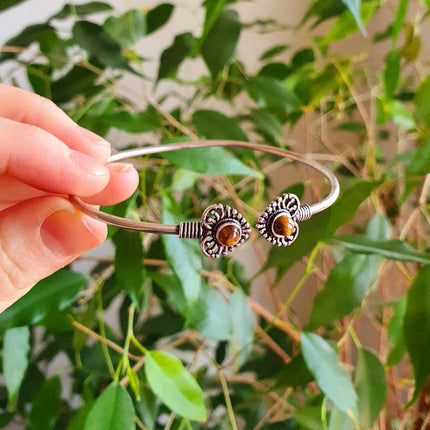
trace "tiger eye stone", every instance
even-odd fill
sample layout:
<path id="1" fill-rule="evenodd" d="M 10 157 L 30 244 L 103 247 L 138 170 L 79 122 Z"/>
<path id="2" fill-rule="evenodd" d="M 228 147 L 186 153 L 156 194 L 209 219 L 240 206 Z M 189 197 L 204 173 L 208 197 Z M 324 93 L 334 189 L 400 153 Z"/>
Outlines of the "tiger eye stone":
<path id="1" fill-rule="evenodd" d="M 227 224 L 220 227 L 217 233 L 217 238 L 220 244 L 226 246 L 233 246 L 239 242 L 241 236 L 241 232 L 239 227 L 233 224 Z"/>
<path id="2" fill-rule="evenodd" d="M 274 220 L 273 225 L 273 231 L 276 235 L 281 236 L 288 236 L 293 233 L 294 229 L 294 227 L 290 219 L 287 215 L 280 215 Z"/>

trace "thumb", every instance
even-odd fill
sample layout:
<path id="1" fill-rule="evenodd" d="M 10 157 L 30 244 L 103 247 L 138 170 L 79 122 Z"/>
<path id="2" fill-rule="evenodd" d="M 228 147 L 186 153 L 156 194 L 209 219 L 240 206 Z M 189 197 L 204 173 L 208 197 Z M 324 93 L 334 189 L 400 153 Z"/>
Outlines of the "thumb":
<path id="1" fill-rule="evenodd" d="M 87 216 L 76 210 L 71 203 L 61 197 L 41 197 L 24 202 L 0 212 L 0 311 L 11 304 L 27 292 L 34 284 L 68 264 L 84 252 L 100 244 L 106 237 L 106 225 Z"/>

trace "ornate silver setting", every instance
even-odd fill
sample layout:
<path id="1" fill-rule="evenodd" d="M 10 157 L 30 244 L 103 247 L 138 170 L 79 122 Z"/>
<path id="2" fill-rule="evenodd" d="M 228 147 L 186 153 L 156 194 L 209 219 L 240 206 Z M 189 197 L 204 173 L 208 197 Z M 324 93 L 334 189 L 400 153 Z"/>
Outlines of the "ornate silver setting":
<path id="1" fill-rule="evenodd" d="M 306 205 L 303 206 L 304 210 L 300 211 L 300 202 L 298 197 L 290 192 L 278 197 L 268 205 L 257 221 L 256 227 L 262 236 L 267 240 L 278 247 L 283 246 L 289 246 L 298 237 L 299 229 L 297 222 L 302 219 L 302 212 L 307 212 L 307 208 Z M 282 235 L 275 231 L 275 222 L 283 221 L 289 223 L 288 228 L 291 232 L 286 235 Z"/>
<path id="2" fill-rule="evenodd" d="M 202 253 L 208 257 L 217 258 L 222 255 L 226 255 L 231 252 L 249 238 L 250 230 L 250 225 L 241 213 L 227 205 L 217 204 L 213 204 L 206 208 L 202 215 L 203 237 L 200 245 Z M 220 230 L 228 226 L 239 228 L 239 237 L 236 243 L 230 246 L 223 244 L 220 239 Z"/>
<path id="3" fill-rule="evenodd" d="M 201 217 L 201 222 L 183 222 L 179 224 L 178 235 L 182 238 L 197 238 L 201 239 L 200 247 L 203 254 L 208 257 L 217 258 L 228 254 L 249 238 L 251 228 L 250 225 L 241 213 L 227 205 L 217 204 L 213 204 L 206 208 Z"/>

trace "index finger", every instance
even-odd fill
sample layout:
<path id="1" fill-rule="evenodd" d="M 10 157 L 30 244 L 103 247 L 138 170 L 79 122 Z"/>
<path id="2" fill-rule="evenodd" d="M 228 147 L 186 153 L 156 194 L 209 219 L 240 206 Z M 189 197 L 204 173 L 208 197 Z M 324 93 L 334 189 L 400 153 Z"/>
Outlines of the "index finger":
<path id="1" fill-rule="evenodd" d="M 103 163 L 106 162 L 110 154 L 110 144 L 99 136 L 79 126 L 58 107 L 51 101 L 36 94 L 25 91 L 8 85 L 0 84 L 0 117 L 27 124 L 39 127 L 61 140 L 70 148 L 83 153 Z"/>

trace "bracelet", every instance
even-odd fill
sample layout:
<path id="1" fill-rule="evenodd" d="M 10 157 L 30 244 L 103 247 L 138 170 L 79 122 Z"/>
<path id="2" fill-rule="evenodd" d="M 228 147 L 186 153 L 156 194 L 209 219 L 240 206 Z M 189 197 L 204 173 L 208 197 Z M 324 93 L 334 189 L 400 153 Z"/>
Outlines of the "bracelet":
<path id="1" fill-rule="evenodd" d="M 330 186 L 330 192 L 322 201 L 309 205 L 300 203 L 299 198 L 290 192 L 278 197 L 269 204 L 257 220 L 256 227 L 262 236 L 271 243 L 278 246 L 288 246 L 297 238 L 299 230 L 298 222 L 309 219 L 313 214 L 323 211 L 335 202 L 339 194 L 339 182 L 333 173 L 306 155 L 300 155 L 283 149 L 262 144 L 234 141 L 207 140 L 205 141 L 191 141 L 138 148 L 117 153 L 109 158 L 108 162 L 114 162 L 130 158 L 152 154 L 179 150 L 206 147 L 233 147 L 259 151 L 284 157 L 306 165 L 318 171 L 328 179 Z M 76 196 L 70 196 L 71 202 L 84 213 L 98 220 L 117 227 L 138 231 L 153 233 L 177 235 L 181 238 L 195 238 L 200 239 L 200 249 L 205 256 L 215 258 L 228 254 L 249 238 L 251 227 L 243 215 L 235 209 L 227 205 L 219 204 L 213 204 L 206 208 L 201 217 L 201 221 L 184 221 L 177 225 L 172 225 L 135 221 L 104 213 L 87 204 Z"/>

